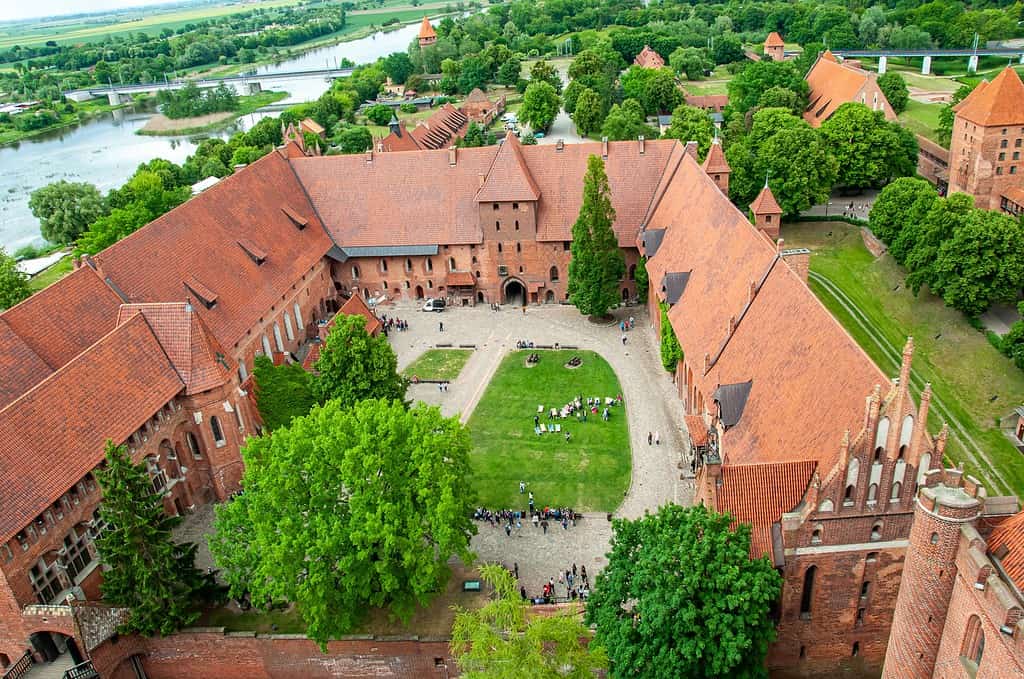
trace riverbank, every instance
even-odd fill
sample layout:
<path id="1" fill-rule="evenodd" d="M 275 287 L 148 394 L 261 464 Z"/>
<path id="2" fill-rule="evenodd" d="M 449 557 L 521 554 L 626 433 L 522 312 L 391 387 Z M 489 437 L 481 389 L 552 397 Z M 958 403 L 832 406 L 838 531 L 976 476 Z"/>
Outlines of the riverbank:
<path id="1" fill-rule="evenodd" d="M 182 136 L 219 130 L 231 124 L 238 118 L 288 97 L 288 92 L 267 91 L 254 95 L 238 97 L 239 107 L 236 111 L 213 113 L 200 116 L 176 119 L 171 119 L 159 113 L 152 116 L 135 134 L 154 136 Z"/>
<path id="2" fill-rule="evenodd" d="M 0 126 L 0 146 L 4 146 L 18 143 L 46 133 L 74 126 L 103 114 L 135 104 L 144 100 L 147 97 L 141 97 L 130 102 L 114 105 L 98 100 L 90 101 L 77 105 L 76 111 L 72 113 L 60 113 L 60 120 L 52 125 L 28 131 L 22 131 L 12 128 Z M 28 115 L 31 113 L 24 113 L 18 115 Z"/>

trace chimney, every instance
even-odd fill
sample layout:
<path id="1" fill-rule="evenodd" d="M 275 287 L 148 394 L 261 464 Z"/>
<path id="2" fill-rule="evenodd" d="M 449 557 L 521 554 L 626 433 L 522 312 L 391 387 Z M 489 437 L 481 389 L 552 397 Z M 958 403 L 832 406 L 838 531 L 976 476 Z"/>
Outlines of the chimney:
<path id="1" fill-rule="evenodd" d="M 373 149 L 371 148 L 366 151 L 365 156 L 365 160 L 367 164 L 372 164 L 373 160 Z"/>
<path id="2" fill-rule="evenodd" d="M 607 159 L 608 155 L 608 139 L 605 135 L 601 140 L 602 148 L 602 159 Z"/>
<path id="3" fill-rule="evenodd" d="M 688 141 L 685 146 L 685 153 L 693 158 L 694 162 L 699 162 L 698 155 L 698 141 Z"/>
<path id="4" fill-rule="evenodd" d="M 556 143 L 556 152 L 560 152 L 564 150 L 564 140 L 562 139 L 558 139 Z"/>
<path id="5" fill-rule="evenodd" d="M 457 147 L 453 145 L 448 148 L 448 164 L 451 166 L 455 166 L 457 162 Z"/>
<path id="6" fill-rule="evenodd" d="M 638 137 L 639 155 L 644 155 L 645 151 L 645 138 L 643 135 L 639 135 Z"/>
<path id="7" fill-rule="evenodd" d="M 783 252 L 784 248 L 785 242 L 783 238 L 779 238 L 777 241 L 776 245 L 777 253 L 781 254 Z"/>

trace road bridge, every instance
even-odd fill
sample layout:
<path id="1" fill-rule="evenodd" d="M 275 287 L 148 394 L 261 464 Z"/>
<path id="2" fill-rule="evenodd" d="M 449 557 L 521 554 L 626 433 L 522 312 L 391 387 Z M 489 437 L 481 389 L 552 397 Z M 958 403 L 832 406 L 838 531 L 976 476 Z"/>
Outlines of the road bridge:
<path id="1" fill-rule="evenodd" d="M 215 78 L 191 79 L 178 79 L 136 84 L 109 84 L 68 91 L 63 94 L 72 101 L 82 101 L 106 95 L 113 106 L 122 103 L 122 97 L 140 93 L 152 93 L 165 90 L 175 90 L 183 88 L 188 84 L 194 84 L 201 89 L 216 87 L 222 84 L 231 86 L 240 94 L 253 94 L 262 90 L 264 83 L 315 78 L 331 80 L 341 77 L 348 77 L 353 73 L 353 68 L 327 68 L 273 73 L 253 73 Z"/>
<path id="2" fill-rule="evenodd" d="M 932 59 L 936 57 L 968 57 L 967 73 L 972 73 L 977 71 L 979 56 L 1004 56 L 1010 59 L 1016 57 L 1019 63 L 1024 64 L 1024 48 L 1002 47 L 976 47 L 957 49 L 909 49 L 849 50 L 839 49 L 831 50 L 833 54 L 847 58 L 878 58 L 878 74 L 885 74 L 887 66 L 888 57 L 923 58 L 921 73 L 925 75 L 930 74 Z"/>

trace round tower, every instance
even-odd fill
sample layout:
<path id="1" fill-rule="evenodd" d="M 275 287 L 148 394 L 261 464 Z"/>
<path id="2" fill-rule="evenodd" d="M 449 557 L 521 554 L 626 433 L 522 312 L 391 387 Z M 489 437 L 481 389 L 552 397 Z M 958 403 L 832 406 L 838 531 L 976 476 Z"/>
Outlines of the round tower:
<path id="1" fill-rule="evenodd" d="M 931 679 L 956 574 L 956 557 L 960 542 L 961 526 L 977 519 L 981 512 L 985 494 L 983 488 L 973 477 L 965 476 L 961 470 L 939 469 L 927 473 L 918 493 L 914 516 L 882 675 L 883 679 Z"/>

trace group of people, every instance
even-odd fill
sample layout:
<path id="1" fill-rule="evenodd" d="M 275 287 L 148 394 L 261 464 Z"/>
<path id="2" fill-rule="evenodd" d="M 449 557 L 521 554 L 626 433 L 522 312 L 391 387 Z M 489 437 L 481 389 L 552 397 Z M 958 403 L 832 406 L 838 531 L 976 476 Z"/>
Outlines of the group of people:
<path id="1" fill-rule="evenodd" d="M 622 320 L 619 324 L 620 332 L 625 332 L 631 330 L 635 328 L 635 318 L 631 316 L 628 320 Z"/>
<path id="2" fill-rule="evenodd" d="M 516 340 L 516 349 L 533 349 L 535 345 L 533 341 L 525 340 Z"/>
<path id="3" fill-rule="evenodd" d="M 408 330 L 409 326 L 408 322 L 394 317 L 389 317 L 386 315 L 381 315 L 380 319 L 385 336 L 390 331 L 396 329 L 400 331 Z"/>
<path id="4" fill-rule="evenodd" d="M 573 563 L 571 569 L 567 568 L 563 571 L 559 571 L 557 575 L 558 586 L 566 586 L 566 598 L 572 600 L 586 600 L 590 593 L 590 584 L 585 565 L 581 566 L 577 571 L 577 565 Z M 549 578 L 548 582 L 542 587 L 542 601 L 534 600 L 534 603 L 551 603 L 557 596 L 555 578 Z M 527 598 L 525 588 L 521 588 L 520 592 L 523 599 Z"/>
<path id="5" fill-rule="evenodd" d="M 531 364 L 535 364 L 539 363 L 539 354 L 535 353 L 531 353 L 527 358 L 527 363 Z"/>

